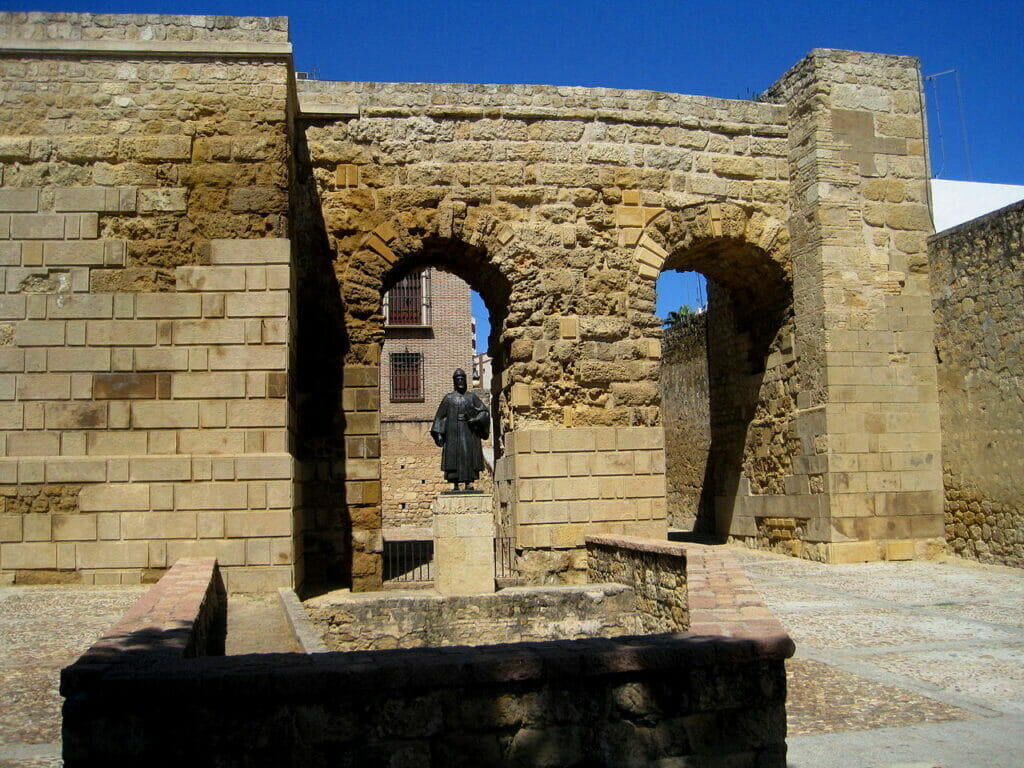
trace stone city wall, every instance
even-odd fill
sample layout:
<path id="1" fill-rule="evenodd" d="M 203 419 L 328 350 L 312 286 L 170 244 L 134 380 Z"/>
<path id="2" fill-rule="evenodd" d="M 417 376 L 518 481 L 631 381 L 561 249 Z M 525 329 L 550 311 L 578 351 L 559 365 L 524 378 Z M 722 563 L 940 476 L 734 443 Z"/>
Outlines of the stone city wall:
<path id="1" fill-rule="evenodd" d="M 1019 480 L 1024 472 L 1024 401 L 1020 398 L 1024 365 L 1024 255 L 1024 204 L 1019 203 L 936 235 L 930 242 L 934 312 L 938 331 L 936 341 L 943 436 L 942 449 L 945 489 L 946 540 L 955 555 L 1024 568 L 1024 497 Z"/>
<path id="2" fill-rule="evenodd" d="M 726 299 L 709 360 L 713 384 L 708 527 L 756 545 L 763 518 L 806 519 L 795 554 L 826 560 L 873 559 L 907 549 L 922 557 L 941 544 L 941 479 L 934 467 L 919 464 L 939 435 L 925 253 L 928 230 L 923 116 L 916 59 L 819 50 L 792 69 L 762 102 L 739 102 L 647 92 L 553 87 L 305 82 L 298 87 L 309 173 L 318 200 L 348 335 L 342 356 L 353 379 L 378 366 L 381 292 L 394 275 L 419 264 L 437 264 L 466 278 L 498 314 L 490 343 L 497 375 L 499 481 L 524 488 L 511 438 L 520 430 L 660 429 L 660 323 L 654 315 L 654 282 L 661 269 L 702 270 Z M 536 542 L 536 533 L 561 527 L 562 519 L 519 519 L 534 500 L 499 494 L 498 519 L 514 527 L 525 551 L 553 545 Z M 561 539 L 576 548 L 605 521 L 587 520 Z M 613 522 L 633 527 L 637 515 L 631 507 Z M 371 501 L 361 513 L 371 522 L 381 514 Z M 360 470 L 373 483 L 380 466 Z"/>
<path id="3" fill-rule="evenodd" d="M 707 463 L 710 438 L 707 319 L 707 312 L 688 316 L 676 326 L 665 329 L 662 341 L 662 368 L 659 382 L 665 435 L 667 516 L 670 527 L 692 530 L 697 519 Z"/>
<path id="4" fill-rule="evenodd" d="M 499 524 L 516 532 L 525 557 L 579 569 L 584 536 L 604 532 L 662 536 L 666 527 L 663 462 L 640 455 L 663 455 L 659 377 L 662 327 L 654 314 L 656 278 L 662 269 L 702 271 L 721 294 L 708 359 L 711 397 L 706 527 L 756 546 L 767 520 L 802 520 L 793 554 L 831 561 L 928 554 L 943 544 L 938 412 L 925 239 L 929 231 L 919 63 L 911 58 L 826 50 L 812 51 L 757 103 L 614 89 L 293 81 L 284 19 L 16 14 L 0 16 L 2 188 L 10 193 L 0 230 L 11 321 L 120 320 L 117 314 L 70 318 L 29 315 L 29 294 L 79 295 L 102 304 L 106 297 L 181 296 L 176 268 L 208 267 L 214 241 L 291 240 L 302 344 L 244 337 L 245 348 L 284 345 L 288 368 L 247 362 L 245 402 L 262 401 L 259 374 L 289 373 L 284 423 L 225 423 L 224 429 L 276 430 L 267 449 L 247 435 L 246 454 L 298 457 L 291 529 L 303 540 L 279 561 L 261 542 L 225 572 L 230 588 L 265 585 L 300 579 L 309 553 L 319 574 L 371 590 L 381 584 L 380 360 L 383 292 L 403 273 L 426 264 L 450 271 L 478 290 L 491 312 L 495 402 Z M 17 376 L 68 374 L 42 402 L 56 407 L 84 399 L 86 374 L 209 372 L 201 350 L 182 368 L 147 370 L 112 353 L 109 370 L 93 353 L 108 346 L 75 328 L 48 352 L 14 359 L 7 405 L 32 410 L 18 394 Z M 526 431 L 586 445 L 546 493 Z M 5 484 L 40 486 L 39 505 L 67 506 L 89 479 L 38 472 Z M 204 482 L 209 451 L 147 438 L 146 453 L 200 460 L 181 483 Z M 602 475 L 608 439 L 589 441 L 590 430 L 629 436 L 634 466 Z M 226 329 L 204 324 L 202 333 L 171 344 L 217 347 Z M 119 577 L 138 578 L 142 547 L 132 544 L 130 565 L 106 560 Z M 257 489 L 238 512 L 269 510 Z M 81 438 L 72 438 L 56 457 L 80 456 Z M 144 567 L 163 568 L 158 542 Z M 15 572 L 28 543 L 19 527 Z M 193 429 L 176 423 L 144 430 Z M 88 432 L 92 424 L 58 428 Z M 186 502 L 184 512 L 209 511 Z"/>
<path id="5" fill-rule="evenodd" d="M 919 67 L 917 59 L 817 49 L 786 74 L 766 95 L 789 104 L 791 237 L 794 275 L 805 276 L 794 284 L 794 348 L 799 360 L 792 383 L 799 418 L 794 425 L 800 453 L 792 458 L 793 473 L 784 478 L 786 497 L 756 496 L 746 499 L 752 516 L 736 531 L 755 544 L 760 518 L 807 518 L 797 555 L 833 562 L 931 556 L 943 551 L 942 488 L 938 456 L 940 437 L 927 247 L 931 226 L 928 208 L 926 143 Z M 812 501 L 796 507 L 789 500 L 809 493 Z"/>
<path id="6" fill-rule="evenodd" d="M 230 590 L 254 590 L 293 584 L 301 556 L 293 538 L 290 391 L 293 283 L 288 239 L 287 36 L 285 20 L 10 13 L 0 15 L 0 158 L 3 162 L 0 195 L 0 415 L 0 570 L 22 581 L 78 577 L 88 582 L 137 581 L 185 556 L 214 555 L 221 561 Z"/>
<path id="7" fill-rule="evenodd" d="M 773 253 L 762 258 L 784 263 L 786 176 L 785 108 L 778 106 L 633 91 L 528 86 L 489 86 L 300 82 L 302 134 L 328 245 L 322 258 L 334 258 L 333 273 L 342 295 L 348 344 L 344 352 L 347 388 L 376 368 L 383 331 L 379 297 L 394 275 L 422 263 L 452 270 L 479 292 L 493 314 L 490 353 L 495 360 L 496 452 L 508 466 L 495 469 L 515 489 L 531 485 L 515 466 L 520 451 L 508 440 L 519 430 L 645 429 L 661 435 L 657 382 L 661 326 L 654 314 L 654 277 L 667 249 L 683 251 L 705 231 L 714 237 L 706 205 L 730 195 L 750 205 L 716 212 L 728 233 Z M 621 489 L 603 497 L 590 480 L 576 484 L 580 514 L 589 500 L 600 518 L 567 520 L 557 504 L 538 505 L 531 499 L 506 496 L 498 515 L 501 527 L 514 530 L 525 548 L 582 547 L 584 534 L 625 528 L 639 535 L 664 533 L 664 508 L 649 513 L 646 502 L 663 483 L 654 476 L 651 491 L 634 510 Z M 356 546 L 355 562 L 367 562 L 361 551 L 373 546 L 372 518 L 381 511 L 371 500 L 357 514 L 372 525 Z M 371 482 L 379 471 L 367 464 L 358 471 Z M 355 428 L 363 429 L 364 414 L 356 411 Z M 378 491 L 362 490 L 362 498 L 375 499 Z"/>

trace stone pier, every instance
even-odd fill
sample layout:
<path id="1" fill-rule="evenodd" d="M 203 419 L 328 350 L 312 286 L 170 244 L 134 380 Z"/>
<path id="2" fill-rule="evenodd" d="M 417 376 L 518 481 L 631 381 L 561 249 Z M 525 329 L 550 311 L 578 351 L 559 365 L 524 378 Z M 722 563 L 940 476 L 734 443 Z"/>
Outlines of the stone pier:
<path id="1" fill-rule="evenodd" d="M 439 494 L 433 505 L 434 527 L 435 588 L 443 595 L 452 596 L 494 593 L 494 527 L 491 495 L 482 493 Z"/>

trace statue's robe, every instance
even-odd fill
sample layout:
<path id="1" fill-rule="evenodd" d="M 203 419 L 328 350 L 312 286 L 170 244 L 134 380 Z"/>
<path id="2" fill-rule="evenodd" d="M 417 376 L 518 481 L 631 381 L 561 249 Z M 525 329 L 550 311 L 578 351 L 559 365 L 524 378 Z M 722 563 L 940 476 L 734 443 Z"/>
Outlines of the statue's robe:
<path id="1" fill-rule="evenodd" d="M 484 467 L 481 440 L 487 438 L 489 431 L 489 417 L 487 409 L 476 395 L 470 392 L 463 393 L 451 392 L 442 399 L 431 428 L 432 437 L 442 436 L 444 440 L 442 448 L 441 467 L 449 483 L 472 483 L 478 478 Z"/>

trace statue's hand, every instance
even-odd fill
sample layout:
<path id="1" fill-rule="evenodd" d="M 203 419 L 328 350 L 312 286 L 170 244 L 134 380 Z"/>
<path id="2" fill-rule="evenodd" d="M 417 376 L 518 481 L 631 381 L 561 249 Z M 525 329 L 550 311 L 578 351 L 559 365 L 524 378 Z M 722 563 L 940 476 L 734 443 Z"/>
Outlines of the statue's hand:
<path id="1" fill-rule="evenodd" d="M 435 443 L 439 447 L 443 447 L 445 440 L 444 435 L 437 433 L 430 433 Z"/>

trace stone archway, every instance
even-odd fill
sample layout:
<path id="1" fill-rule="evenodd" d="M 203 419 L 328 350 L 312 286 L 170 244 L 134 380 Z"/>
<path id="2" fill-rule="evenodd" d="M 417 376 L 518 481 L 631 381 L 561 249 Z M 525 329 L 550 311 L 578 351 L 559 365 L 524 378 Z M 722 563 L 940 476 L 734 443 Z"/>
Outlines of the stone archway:
<path id="1" fill-rule="evenodd" d="M 346 454 L 340 478 L 345 484 L 351 528 L 353 588 L 371 589 L 379 586 L 383 545 L 381 537 L 380 385 L 380 350 L 385 335 L 381 305 L 384 293 L 409 271 L 429 266 L 452 272 L 480 294 L 491 313 L 492 325 L 489 346 L 500 383 L 504 357 L 501 339 L 510 296 L 510 283 L 500 264 L 489 255 L 511 244 L 511 232 L 497 227 L 493 219 L 484 218 L 476 227 L 455 236 L 443 206 L 429 228 L 411 228 L 382 224 L 366 235 L 362 247 L 351 256 L 340 285 L 348 345 L 342 376 L 343 383 L 342 400 Z M 492 402 L 496 454 L 500 455 L 507 415 L 507 395 L 497 386 Z"/>
<path id="2" fill-rule="evenodd" d="M 353 518 L 353 584 L 373 586 L 376 495 L 374 448 L 377 376 L 375 315 L 385 277 L 414 259 L 433 240 L 481 250 L 509 284 L 505 326 L 496 344 L 505 361 L 498 397 L 505 442 L 498 483 L 499 504 L 516 529 L 523 556 L 554 559 L 533 571 L 539 580 L 572 578 L 562 566 L 592 533 L 665 535 L 664 454 L 658 388 L 660 327 L 653 313 L 654 281 L 662 269 L 697 268 L 721 285 L 737 308 L 732 378 L 740 416 L 723 421 L 722 466 L 733 470 L 713 481 L 718 529 L 748 540 L 759 539 L 762 526 L 808 524 L 803 556 L 823 559 L 877 557 L 886 542 L 930 535 L 936 520 L 936 478 L 910 466 L 938 434 L 927 391 L 914 389 L 935 367 L 927 355 L 928 312 L 919 277 L 904 268 L 922 248 L 918 178 L 908 186 L 907 206 L 888 214 L 860 174 L 879 171 L 842 156 L 826 163 L 817 148 L 864 138 L 842 130 L 853 110 L 883 133 L 888 106 L 877 114 L 847 100 L 851 76 L 843 64 L 817 53 L 779 82 L 771 102 L 734 102 L 642 92 L 485 86 L 324 83 L 298 88 L 308 103 L 301 118 L 341 304 L 345 454 L 333 463 L 347 493 L 343 506 Z M 913 67 L 894 58 L 861 63 L 898 104 L 914 101 Z M 895 154 L 888 175 L 906 174 L 922 158 L 900 140 L 883 145 Z M 920 395 L 913 418 L 904 414 L 906 399 Z"/>
<path id="3" fill-rule="evenodd" d="M 636 252 L 638 267 L 650 275 L 654 270 L 700 271 L 708 280 L 708 311 L 703 320 L 708 377 L 709 441 L 703 475 L 699 482 L 700 500 L 694 528 L 703 532 L 744 537 L 765 527 L 764 515 L 751 517 L 749 498 L 786 495 L 787 480 L 793 473 L 793 458 L 801 452 L 795 434 L 797 362 L 793 347 L 792 271 L 787 230 L 782 223 L 754 209 L 733 205 L 705 204 L 674 211 L 652 221 L 654 233 L 642 237 Z M 682 462 L 674 463 L 673 451 L 684 447 L 669 442 L 666 447 L 668 472 L 682 471 Z M 676 404 L 663 401 L 663 422 L 671 435 Z M 673 244 L 670 250 L 659 245 L 661 239 Z"/>

